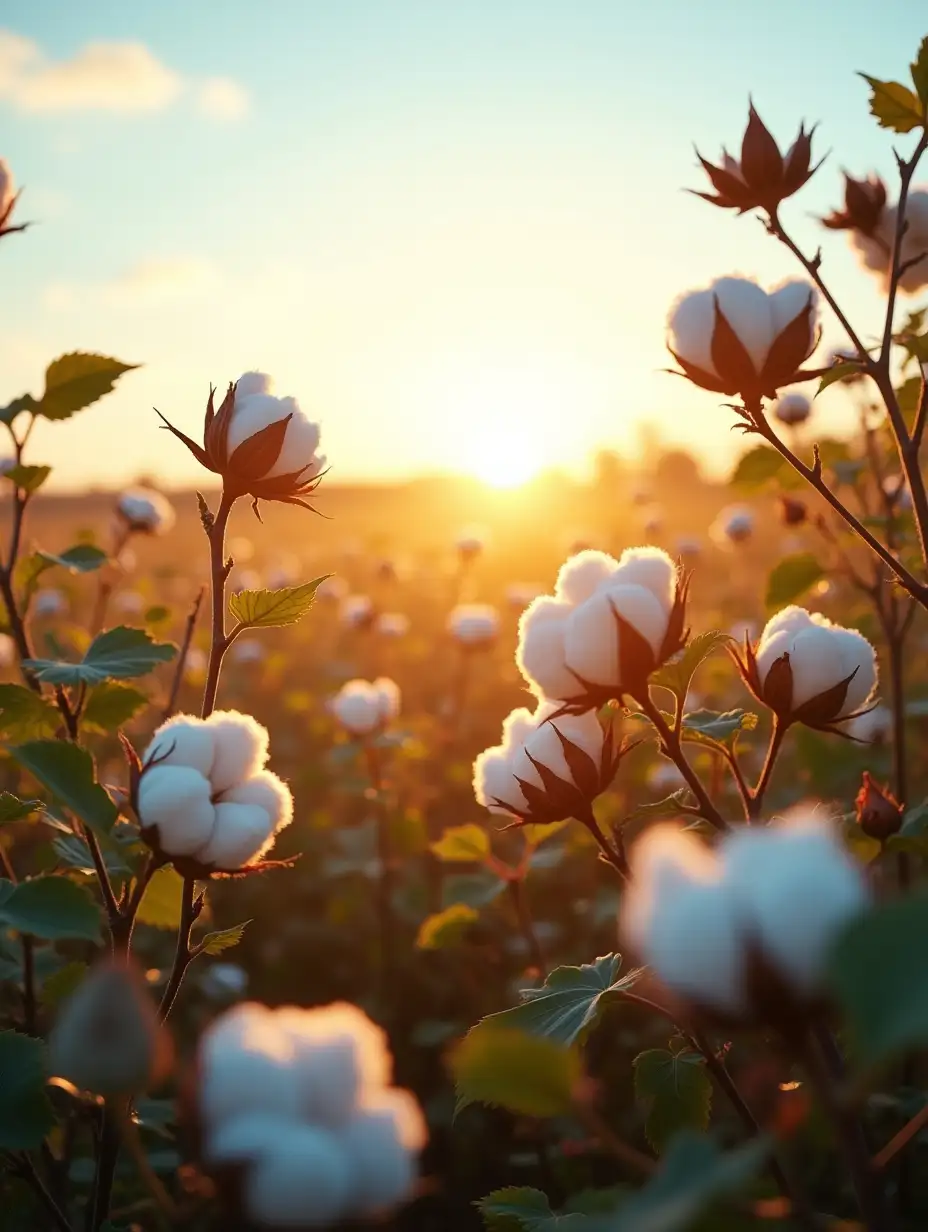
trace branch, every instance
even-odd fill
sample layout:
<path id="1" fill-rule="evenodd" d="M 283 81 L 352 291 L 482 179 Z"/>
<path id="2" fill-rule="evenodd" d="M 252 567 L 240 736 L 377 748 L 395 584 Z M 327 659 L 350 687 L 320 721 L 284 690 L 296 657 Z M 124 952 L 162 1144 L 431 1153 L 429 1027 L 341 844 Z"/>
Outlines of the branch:
<path id="1" fill-rule="evenodd" d="M 667 724 L 661 712 L 651 698 L 649 692 L 645 690 L 643 696 L 635 698 L 660 735 L 663 749 L 674 762 L 699 803 L 701 815 L 717 829 L 721 831 L 727 831 L 729 826 L 712 801 L 698 776 L 689 764 L 683 751 L 680 734 L 673 731 Z"/>

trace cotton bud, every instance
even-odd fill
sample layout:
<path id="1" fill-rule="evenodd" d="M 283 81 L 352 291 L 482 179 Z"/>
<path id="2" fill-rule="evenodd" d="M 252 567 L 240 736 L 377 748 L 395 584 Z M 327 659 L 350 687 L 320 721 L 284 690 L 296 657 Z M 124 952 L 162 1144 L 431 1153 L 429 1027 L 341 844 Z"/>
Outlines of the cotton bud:
<path id="1" fill-rule="evenodd" d="M 0 158 L 0 236 L 11 233 L 25 230 L 27 224 L 12 225 L 11 219 L 19 195 L 16 189 L 14 177 L 9 165 L 4 159 Z"/>
<path id="2" fill-rule="evenodd" d="M 863 771 L 862 784 L 855 801 L 857 821 L 862 831 L 869 837 L 884 842 L 895 834 L 901 829 L 905 806 L 900 805 L 891 792 L 875 783 L 868 772 Z"/>
<path id="3" fill-rule="evenodd" d="M 400 691 L 396 683 L 384 676 L 371 682 L 358 679 L 346 682 L 331 701 L 331 709 L 341 726 L 350 734 L 356 736 L 368 736 L 380 731 L 399 714 L 401 699 Z"/>
<path id="4" fill-rule="evenodd" d="M 63 591 L 53 588 L 45 588 L 37 591 L 32 604 L 32 610 L 35 616 L 46 618 L 60 615 L 66 612 L 68 605 L 67 598 Z"/>
<path id="5" fill-rule="evenodd" d="M 750 280 L 730 276 L 717 280 L 707 289 L 684 294 L 672 308 L 668 322 L 668 347 L 687 378 L 702 388 L 731 396 L 739 395 L 747 402 L 756 402 L 763 397 L 775 398 L 779 389 L 812 376 L 801 368 L 818 344 L 817 295 L 811 284 L 791 280 L 769 293 Z"/>
<path id="6" fill-rule="evenodd" d="M 13 666 L 17 660 L 17 651 L 16 644 L 13 638 L 9 634 L 0 633 L 0 669 Z"/>
<path id="7" fill-rule="evenodd" d="M 143 759 L 134 802 L 145 843 L 179 867 L 203 877 L 214 871 L 229 872 L 254 868 L 292 818 L 293 802 L 288 786 L 265 767 L 268 756 L 268 733 L 252 718 L 234 711 L 216 711 L 204 721 L 187 715 L 176 716 L 157 729 Z"/>
<path id="8" fill-rule="evenodd" d="M 809 811 L 772 826 L 745 828 L 729 833 L 714 852 L 693 835 L 663 824 L 647 831 L 630 853 L 631 880 L 622 902 L 620 929 L 626 943 L 673 993 L 702 1009 L 731 1020 L 783 1021 L 813 1004 L 821 996 L 821 982 L 829 952 L 842 929 L 867 908 L 868 896 L 864 879 L 829 825 Z"/>
<path id="9" fill-rule="evenodd" d="M 710 528 L 710 536 L 717 545 L 725 548 L 743 543 L 750 539 L 754 530 L 754 512 L 744 505 L 730 505 L 720 511 Z"/>
<path id="10" fill-rule="evenodd" d="M 320 441 L 320 427 L 309 420 L 293 397 L 278 398 L 272 392 L 273 384 L 269 375 L 250 371 L 229 387 L 218 412 L 214 407 L 214 390 L 210 392 L 205 418 L 203 446 L 199 445 L 162 417 L 165 426 L 184 443 L 202 465 L 222 477 L 224 494 L 232 499 L 250 494 L 256 509 L 258 500 L 278 501 L 311 508 L 304 498 L 312 493 L 320 481 L 325 462 L 317 453 Z"/>
<path id="11" fill-rule="evenodd" d="M 116 513 L 127 532 L 153 535 L 166 533 L 174 525 L 175 519 L 174 509 L 166 498 L 155 490 L 140 487 L 127 490 L 118 497 L 116 504 Z"/>
<path id="12" fill-rule="evenodd" d="M 353 1005 L 337 1004 L 310 1010 L 286 1007 L 275 1010 L 246 1002 L 217 1019 L 202 1036 L 197 1060 L 196 1105 L 204 1167 L 222 1179 L 234 1171 L 239 1183 L 219 1185 L 223 1195 L 240 1194 L 241 1215 L 258 1227 L 282 1228 L 333 1227 L 349 1220 L 382 1217 L 411 1196 L 416 1183 L 416 1158 L 427 1138 L 425 1122 L 413 1096 L 390 1085 L 392 1065 L 384 1033 Z"/>
<path id="13" fill-rule="evenodd" d="M 577 715 L 560 713 L 557 702 L 541 702 L 534 714 L 524 707 L 513 711 L 504 722 L 501 744 L 486 750 L 475 760 L 473 781 L 476 799 L 492 812 L 514 817 L 522 822 L 544 824 L 573 817 L 587 824 L 592 816 L 592 802 L 611 785 L 625 749 L 615 745 L 612 731 L 604 729 L 593 711 Z"/>
<path id="14" fill-rule="evenodd" d="M 449 615 L 446 628 L 451 635 L 464 649 L 471 650 L 484 649 L 493 645 L 499 632 L 499 615 L 495 608 L 486 604 L 459 604 Z"/>
<path id="15" fill-rule="evenodd" d="M 793 392 L 779 399 L 774 409 L 774 414 L 780 422 L 789 427 L 796 427 L 806 422 L 810 416 L 812 407 L 810 400 L 803 394 Z"/>
<path id="16" fill-rule="evenodd" d="M 906 203 L 905 228 L 901 243 L 898 288 L 907 294 L 916 294 L 928 284 L 928 191 L 917 190 L 909 192 Z M 888 290 L 898 219 L 898 204 L 886 206 L 881 210 L 878 221 L 870 234 L 854 227 L 848 230 L 848 238 L 856 255 L 863 266 L 876 274 L 884 293 Z"/>
<path id="17" fill-rule="evenodd" d="M 832 624 L 825 616 L 790 605 L 769 619 L 756 646 L 745 640 L 743 658 L 735 657 L 745 682 L 757 698 L 774 712 L 781 723 L 799 722 L 819 730 L 845 734 L 838 723 L 855 717 L 865 709 L 876 688 L 877 668 L 874 648 L 859 632 Z"/>
<path id="18" fill-rule="evenodd" d="M 536 598 L 520 618 L 516 662 L 536 696 L 560 700 L 576 711 L 591 709 L 628 694 L 638 696 L 646 689 L 649 676 L 686 643 L 685 616 L 687 586 L 669 556 L 658 548 L 644 547 L 626 550 L 618 561 L 604 552 L 588 551 L 568 559 L 558 574 L 554 595 Z"/>
<path id="19" fill-rule="evenodd" d="M 873 174 L 864 180 L 857 180 L 845 172 L 845 201 L 843 209 L 834 211 L 821 219 L 824 227 L 835 230 L 855 230 L 866 236 L 873 236 L 881 225 L 887 201 L 887 189 L 881 178 Z"/>
<path id="20" fill-rule="evenodd" d="M 722 151 L 721 165 L 713 165 L 696 152 L 700 162 L 710 180 L 715 193 L 695 193 L 720 208 L 734 209 L 741 213 L 759 207 L 771 214 L 775 213 L 779 203 L 796 193 L 809 179 L 817 168 L 811 166 L 811 140 L 815 127 L 807 132 L 802 124 L 797 137 L 784 156 L 751 103 L 748 122 L 742 141 L 740 160 L 733 158 L 726 150 Z"/>
<path id="21" fill-rule="evenodd" d="M 170 1038 L 161 1025 L 154 1005 L 138 973 L 126 964 L 111 959 L 95 966 L 64 1005 L 49 1039 L 49 1061 L 53 1075 L 66 1080 L 79 1090 L 106 1097 L 138 1094 L 158 1084 L 170 1070 L 173 1051 Z"/>
<path id="22" fill-rule="evenodd" d="M 408 633 L 410 625 L 409 618 L 404 613 L 384 612 L 377 617 L 375 623 L 375 630 L 382 637 L 390 639 L 398 639 L 404 637 Z"/>
<path id="23" fill-rule="evenodd" d="M 463 563 L 471 562 L 479 556 L 485 549 L 487 542 L 487 532 L 481 527 L 470 527 L 460 533 L 455 544 L 459 557 Z"/>
<path id="24" fill-rule="evenodd" d="M 778 499 L 781 520 L 785 526 L 791 527 L 801 525 L 806 522 L 808 515 L 807 507 L 804 502 L 796 498 L 781 495 Z"/>
<path id="25" fill-rule="evenodd" d="M 346 595 L 340 606 L 340 621 L 343 626 L 350 629 L 361 630 L 369 629 L 373 624 L 376 614 L 373 602 L 369 596 L 362 594 Z"/>

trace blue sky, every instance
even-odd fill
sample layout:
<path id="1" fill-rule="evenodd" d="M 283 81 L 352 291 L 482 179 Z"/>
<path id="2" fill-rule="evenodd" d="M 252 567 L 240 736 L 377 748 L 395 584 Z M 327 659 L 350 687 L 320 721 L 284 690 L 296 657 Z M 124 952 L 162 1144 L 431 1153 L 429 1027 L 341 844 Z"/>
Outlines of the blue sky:
<path id="1" fill-rule="evenodd" d="M 35 459 L 54 463 L 60 483 L 121 483 L 144 468 L 179 483 L 196 478 L 196 466 L 156 425 L 152 404 L 193 430 L 209 386 L 262 367 L 322 422 L 325 448 L 337 477 L 392 476 L 455 467 L 492 473 L 492 456 L 524 453 L 525 468 L 555 462 L 577 467 L 596 445 L 629 446 L 643 420 L 721 464 L 734 445 L 716 400 L 662 374 L 665 309 L 679 292 L 735 270 L 778 281 L 794 267 L 752 218 L 735 219 L 682 192 L 700 186 L 692 143 L 710 156 L 740 140 L 749 92 L 780 141 L 790 141 L 801 118 L 821 121 L 817 147 L 832 157 L 785 215 L 810 248 L 822 239 L 812 216 L 839 202 L 839 167 L 893 173 L 890 140 L 867 115 L 867 89 L 854 70 L 900 77 L 928 25 L 912 0 L 885 0 L 877 22 L 869 5 L 798 1 L 719 0 L 437 2 L 399 0 L 139 5 L 47 1 L 5 5 L 0 43 L 0 151 L 26 189 L 20 211 L 39 225 L 0 246 L 0 400 L 40 386 L 44 361 L 67 349 L 95 349 L 146 365 L 86 416 L 35 433 Z M 880 302 L 838 237 L 827 237 L 824 269 L 864 330 L 876 327 Z M 837 425 L 844 411 L 836 395 L 822 417 Z M 88 46 L 115 44 L 101 63 Z"/>

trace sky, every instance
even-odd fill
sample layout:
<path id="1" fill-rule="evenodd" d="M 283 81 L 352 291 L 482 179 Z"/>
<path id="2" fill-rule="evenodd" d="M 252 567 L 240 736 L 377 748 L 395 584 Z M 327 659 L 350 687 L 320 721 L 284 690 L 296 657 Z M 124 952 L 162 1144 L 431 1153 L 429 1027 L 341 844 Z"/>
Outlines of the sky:
<path id="1" fill-rule="evenodd" d="M 121 0 L 8 0 L 0 9 L 0 149 L 24 190 L 18 213 L 35 227 L 0 242 L 0 404 L 26 390 L 40 394 L 45 363 L 65 350 L 94 350 L 144 366 L 122 378 L 117 392 L 73 420 L 36 429 L 30 458 L 52 464 L 59 487 L 125 483 L 145 471 L 174 486 L 202 478 L 196 462 L 158 424 L 154 406 L 196 436 L 210 382 L 221 387 L 247 369 L 267 370 L 320 424 L 333 479 L 390 479 L 452 469 L 516 478 L 541 466 L 581 467 L 594 448 L 633 448 L 645 422 L 721 471 L 738 445 L 717 399 L 665 374 L 664 325 L 668 307 L 679 293 L 735 271 L 772 283 L 797 272 L 791 259 L 752 217 L 736 218 L 682 191 L 703 187 L 693 144 L 709 157 L 740 144 L 749 94 L 782 145 L 792 140 L 801 119 L 820 122 L 815 146 L 830 157 L 811 183 L 783 209 L 786 222 L 809 250 L 825 241 L 824 272 L 864 333 L 878 327 L 879 298 L 838 235 L 825 235 L 814 218 L 841 202 L 840 168 L 893 175 L 891 139 L 868 115 L 866 84 L 854 73 L 902 78 L 928 23 L 914 0 L 884 0 L 877 22 L 870 3 L 817 0 L 648 0 L 365 0 L 128 4 Z M 839 427 L 848 412 L 835 392 L 822 398 L 822 428 Z M 841 339 L 827 321 L 825 343 Z"/>

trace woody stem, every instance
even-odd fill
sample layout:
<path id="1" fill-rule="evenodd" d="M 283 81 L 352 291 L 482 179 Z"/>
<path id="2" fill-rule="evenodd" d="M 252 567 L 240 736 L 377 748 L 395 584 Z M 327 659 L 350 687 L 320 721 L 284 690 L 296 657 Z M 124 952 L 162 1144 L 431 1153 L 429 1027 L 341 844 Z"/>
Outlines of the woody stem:
<path id="1" fill-rule="evenodd" d="M 211 649 L 202 705 L 201 717 L 205 719 L 211 714 L 215 706 L 222 660 L 229 643 L 225 633 L 225 586 L 230 570 L 229 563 L 224 560 L 225 534 L 234 499 L 223 490 L 220 505 L 208 533 L 210 552 L 211 601 Z"/>
<path id="2" fill-rule="evenodd" d="M 774 716 L 773 728 L 763 767 L 756 785 L 750 793 L 749 808 L 749 821 L 757 820 L 763 806 L 765 794 L 768 788 L 780 749 L 788 726 L 780 722 L 779 716 Z"/>
<path id="3" fill-rule="evenodd" d="M 683 750 L 681 734 L 671 729 L 660 710 L 654 703 L 646 688 L 642 695 L 635 697 L 643 712 L 651 722 L 660 736 L 662 751 L 673 761 L 698 802 L 700 814 L 718 830 L 725 831 L 730 828 L 712 801 L 702 782 L 687 760 Z"/>

